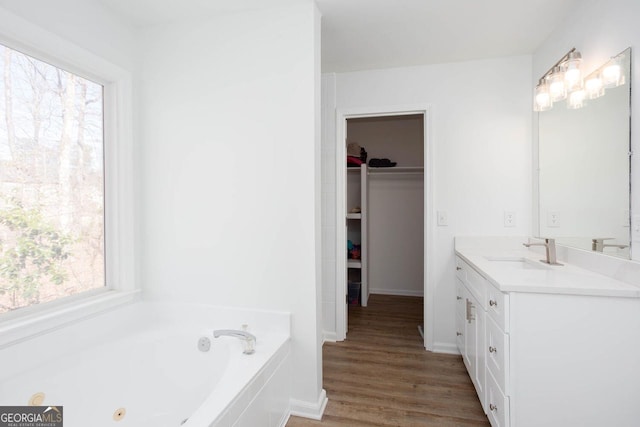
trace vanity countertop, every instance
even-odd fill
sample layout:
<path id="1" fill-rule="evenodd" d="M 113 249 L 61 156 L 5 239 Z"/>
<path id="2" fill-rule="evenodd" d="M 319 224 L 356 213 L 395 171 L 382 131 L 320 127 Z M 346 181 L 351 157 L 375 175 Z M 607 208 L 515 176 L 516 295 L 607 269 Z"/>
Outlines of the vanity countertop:
<path id="1" fill-rule="evenodd" d="M 495 287 L 504 292 L 518 292 L 556 294 L 602 296 L 640 298 L 640 287 L 573 265 L 563 262 L 563 266 L 554 266 L 539 262 L 544 256 L 537 252 L 525 249 L 485 249 L 477 248 L 456 248 L 455 253 L 484 275 Z"/>

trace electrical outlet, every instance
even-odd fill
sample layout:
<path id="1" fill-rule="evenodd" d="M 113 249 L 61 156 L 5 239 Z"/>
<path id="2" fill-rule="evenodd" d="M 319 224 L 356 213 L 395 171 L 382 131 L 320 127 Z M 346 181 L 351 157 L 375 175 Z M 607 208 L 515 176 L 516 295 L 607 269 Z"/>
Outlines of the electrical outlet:
<path id="1" fill-rule="evenodd" d="M 547 227 L 560 227 L 560 213 L 556 211 L 552 211 L 547 213 Z"/>
<path id="2" fill-rule="evenodd" d="M 516 213 L 512 211 L 504 211 L 504 227 L 515 227 L 516 225 Z"/>
<path id="3" fill-rule="evenodd" d="M 442 211 L 437 211 L 437 225 L 440 226 L 448 226 L 448 215 L 447 211 L 444 211 L 440 210 Z"/>

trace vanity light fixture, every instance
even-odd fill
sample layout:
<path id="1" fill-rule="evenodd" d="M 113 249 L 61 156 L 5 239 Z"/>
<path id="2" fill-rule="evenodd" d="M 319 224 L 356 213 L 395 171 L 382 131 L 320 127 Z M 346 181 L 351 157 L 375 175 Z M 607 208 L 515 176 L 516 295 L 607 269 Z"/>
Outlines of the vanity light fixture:
<path id="1" fill-rule="evenodd" d="M 578 109 L 584 107 L 584 102 L 586 95 L 584 89 L 580 89 L 574 91 L 569 94 L 567 101 L 567 108 L 572 109 Z"/>
<path id="2" fill-rule="evenodd" d="M 563 100 L 567 98 L 567 87 L 565 81 L 565 74 L 560 66 L 555 66 L 550 74 L 546 78 L 548 82 L 550 98 L 551 98 L 552 102 L 557 102 Z"/>
<path id="3" fill-rule="evenodd" d="M 567 98 L 567 90 L 566 75 L 565 71 L 567 67 L 566 63 L 571 59 L 573 60 L 569 79 L 572 80 L 576 77 L 575 71 L 576 63 L 579 70 L 581 55 L 573 48 L 559 60 L 539 79 L 538 84 L 535 89 L 534 102 L 534 111 L 545 111 L 551 109 L 554 102 L 560 101 Z"/>
<path id="4" fill-rule="evenodd" d="M 625 78 L 623 71 L 622 64 L 621 64 L 623 55 L 621 54 L 617 56 L 610 59 L 608 63 L 603 66 L 601 75 L 602 75 L 603 86 L 606 88 L 610 88 L 617 87 L 624 84 Z"/>
<path id="5" fill-rule="evenodd" d="M 580 90 L 582 89 L 583 81 L 581 67 L 582 58 L 580 52 L 576 51 L 571 51 L 567 54 L 567 58 L 561 65 L 564 70 L 565 85 L 567 90 L 569 93 Z"/>
<path id="6" fill-rule="evenodd" d="M 599 73 L 593 73 L 586 78 L 584 83 L 586 98 L 589 99 L 595 99 L 600 97 L 604 95 L 604 86 L 601 78 Z"/>
<path id="7" fill-rule="evenodd" d="M 552 103 L 547 82 L 543 79 L 541 79 L 535 89 L 534 98 L 534 111 L 546 111 L 552 108 L 553 103 Z"/>
<path id="8" fill-rule="evenodd" d="M 623 66 L 624 54 L 621 53 L 613 57 L 599 68 L 588 75 L 583 80 L 581 68 L 582 56 L 576 49 L 572 48 L 540 78 L 534 92 L 534 111 L 540 112 L 549 110 L 553 107 L 553 103 L 567 98 L 567 108 L 574 109 L 584 107 L 584 100 L 595 99 L 605 94 L 605 89 L 619 86 L 625 83 L 624 67 Z"/>

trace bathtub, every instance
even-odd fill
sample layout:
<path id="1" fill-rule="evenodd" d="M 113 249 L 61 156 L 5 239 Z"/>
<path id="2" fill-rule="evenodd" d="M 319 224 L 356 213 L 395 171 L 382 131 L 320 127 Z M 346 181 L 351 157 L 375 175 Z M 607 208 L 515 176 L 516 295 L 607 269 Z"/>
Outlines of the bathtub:
<path id="1" fill-rule="evenodd" d="M 0 405 L 27 405 L 31 403 L 50 406 L 63 406 L 64 427 L 130 427 L 281 426 L 286 422 L 290 394 L 289 317 L 286 313 L 259 312 L 215 307 L 205 305 L 150 302 L 138 302 L 10 346 L 0 350 Z M 248 324 L 249 331 L 257 337 L 255 354 L 243 355 L 241 341 L 232 337 L 213 338 L 213 329 L 240 329 L 242 324 Z M 197 343 L 201 337 L 209 338 L 211 345 L 209 351 L 201 351 Z"/>

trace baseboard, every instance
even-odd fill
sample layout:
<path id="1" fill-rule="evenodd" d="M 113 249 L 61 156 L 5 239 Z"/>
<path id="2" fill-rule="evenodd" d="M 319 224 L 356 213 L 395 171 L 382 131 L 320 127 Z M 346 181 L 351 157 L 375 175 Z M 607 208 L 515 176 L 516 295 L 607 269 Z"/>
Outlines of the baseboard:
<path id="1" fill-rule="evenodd" d="M 323 331 L 323 344 L 326 342 L 337 342 L 337 334 L 334 332 L 327 331 Z"/>
<path id="2" fill-rule="evenodd" d="M 402 296 L 423 297 L 425 292 L 422 290 L 418 291 L 414 290 L 399 290 L 377 289 L 370 289 L 370 294 L 393 295 L 398 296 Z"/>
<path id="3" fill-rule="evenodd" d="M 316 420 L 321 420 L 328 401 L 325 390 L 322 388 L 318 401 L 315 403 L 291 399 L 290 404 L 290 415 L 295 416 Z"/>
<path id="4" fill-rule="evenodd" d="M 444 343 L 440 342 L 438 343 L 434 343 L 432 351 L 436 353 L 454 354 L 458 355 L 460 354 L 456 344 Z"/>

